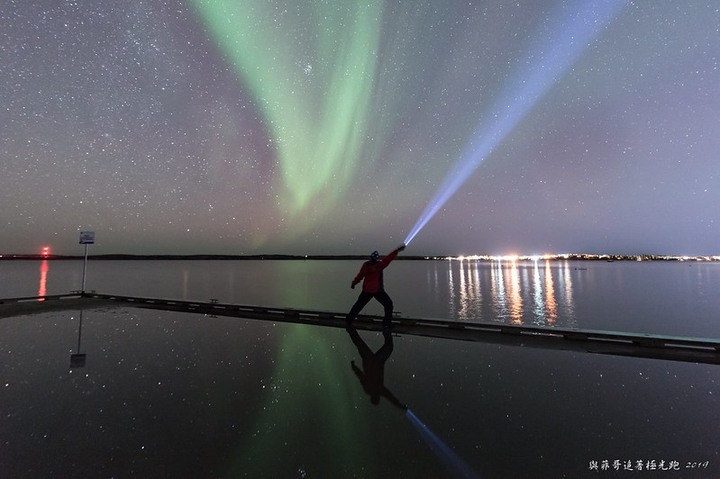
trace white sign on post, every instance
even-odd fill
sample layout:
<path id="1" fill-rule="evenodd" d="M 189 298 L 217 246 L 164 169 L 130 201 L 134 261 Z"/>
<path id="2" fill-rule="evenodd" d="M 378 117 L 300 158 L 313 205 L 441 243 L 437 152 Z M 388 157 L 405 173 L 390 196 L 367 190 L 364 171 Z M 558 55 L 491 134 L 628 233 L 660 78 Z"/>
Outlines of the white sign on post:
<path id="1" fill-rule="evenodd" d="M 85 295 L 86 275 L 88 256 L 88 245 L 94 244 L 95 238 L 95 233 L 92 231 L 81 231 L 80 236 L 79 243 L 85 246 L 85 251 L 83 271 L 82 284 L 82 294 Z"/>
<path id="2" fill-rule="evenodd" d="M 94 244 L 95 237 L 95 233 L 92 231 L 81 231 L 80 234 L 80 239 L 79 244 Z"/>

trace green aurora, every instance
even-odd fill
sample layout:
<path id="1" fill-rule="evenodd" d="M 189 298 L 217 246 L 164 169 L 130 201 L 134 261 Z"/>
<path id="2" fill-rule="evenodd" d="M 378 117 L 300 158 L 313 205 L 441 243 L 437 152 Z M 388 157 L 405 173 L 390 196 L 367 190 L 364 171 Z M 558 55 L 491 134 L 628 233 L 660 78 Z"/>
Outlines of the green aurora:
<path id="1" fill-rule="evenodd" d="M 234 69 L 238 78 L 251 91 L 275 149 L 279 168 L 273 185 L 280 213 L 289 221 L 302 217 L 304 221 L 294 225 L 309 224 L 307 216 L 314 220 L 328 211 L 353 177 L 361 157 L 373 161 L 372 157 L 363 156 L 361 151 L 370 127 L 371 102 L 367 100 L 374 92 L 383 3 L 379 1 L 354 3 L 354 7 L 343 10 L 323 8 L 318 2 L 301 2 L 293 8 L 298 11 L 278 10 L 272 3 L 243 1 L 220 1 L 198 0 L 193 3 L 212 36 Z M 304 38 L 303 47 L 312 46 L 310 53 L 301 49 L 296 38 Z"/>

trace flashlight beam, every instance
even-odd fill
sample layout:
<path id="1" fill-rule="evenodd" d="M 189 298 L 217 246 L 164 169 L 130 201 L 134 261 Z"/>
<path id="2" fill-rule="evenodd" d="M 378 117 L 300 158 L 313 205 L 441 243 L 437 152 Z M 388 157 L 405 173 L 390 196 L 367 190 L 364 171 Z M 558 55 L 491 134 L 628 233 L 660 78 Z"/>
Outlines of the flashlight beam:
<path id="1" fill-rule="evenodd" d="M 459 159 L 447 175 L 403 242 L 408 245 L 414 238 L 465 182 L 477 168 L 493 151 L 551 88 L 601 31 L 617 14 L 625 4 L 626 0 L 595 0 L 584 2 L 573 2 L 574 11 L 562 11 L 553 17 L 554 21 L 544 25 L 544 34 L 531 43 L 535 46 L 519 64 L 528 66 L 517 71 L 509 85 L 497 98 L 487 118 L 498 118 L 492 123 L 481 120 L 477 127 L 475 136 L 468 144 Z"/>
<path id="2" fill-rule="evenodd" d="M 478 477 L 472 469 L 446 444 L 431 430 L 409 409 L 406 412 L 406 416 L 417 430 L 433 452 L 442 460 L 444 466 L 452 473 L 454 477 L 470 478 L 470 479 Z"/>

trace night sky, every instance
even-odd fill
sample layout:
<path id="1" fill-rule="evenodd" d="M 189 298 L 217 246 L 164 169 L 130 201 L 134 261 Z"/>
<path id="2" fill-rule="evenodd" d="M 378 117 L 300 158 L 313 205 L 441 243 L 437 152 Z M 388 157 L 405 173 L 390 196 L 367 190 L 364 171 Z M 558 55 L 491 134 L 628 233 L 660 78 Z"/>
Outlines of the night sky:
<path id="1" fill-rule="evenodd" d="M 78 231 L 96 231 L 91 253 L 244 254 L 362 254 L 377 249 L 386 252 L 402 242 L 445 180 L 461 176 L 457 165 L 473 157 L 458 186 L 411 242 L 406 254 L 528 254 L 580 252 L 720 255 L 720 5 L 716 0 L 607 1 L 299 0 L 164 1 L 160 0 L 3 0 L 0 16 L 0 253 L 35 253 L 48 244 L 56 254 L 82 254 Z"/>

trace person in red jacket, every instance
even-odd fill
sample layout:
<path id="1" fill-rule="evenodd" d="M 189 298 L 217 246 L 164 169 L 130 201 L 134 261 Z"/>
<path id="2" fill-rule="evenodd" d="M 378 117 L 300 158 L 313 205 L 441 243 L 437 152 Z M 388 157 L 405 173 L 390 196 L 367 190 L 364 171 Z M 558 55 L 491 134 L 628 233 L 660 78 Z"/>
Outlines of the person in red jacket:
<path id="1" fill-rule="evenodd" d="M 374 251 L 370 256 L 370 260 L 365 262 L 362 266 L 359 272 L 352 281 L 351 286 L 352 290 L 361 281 L 363 281 L 362 291 L 346 317 L 346 323 L 348 327 L 369 301 L 374 298 L 382 304 L 384 308 L 384 313 L 383 328 L 390 328 L 393 312 L 393 303 L 391 299 L 384 289 L 383 280 L 383 271 L 397 255 L 401 251 L 405 250 L 405 245 L 403 244 L 381 259 L 378 251 Z"/>

